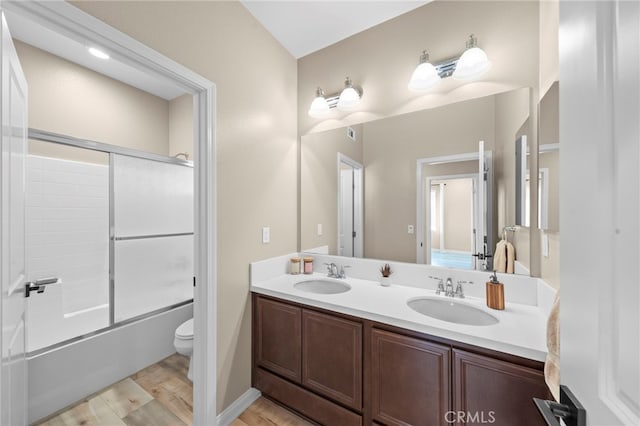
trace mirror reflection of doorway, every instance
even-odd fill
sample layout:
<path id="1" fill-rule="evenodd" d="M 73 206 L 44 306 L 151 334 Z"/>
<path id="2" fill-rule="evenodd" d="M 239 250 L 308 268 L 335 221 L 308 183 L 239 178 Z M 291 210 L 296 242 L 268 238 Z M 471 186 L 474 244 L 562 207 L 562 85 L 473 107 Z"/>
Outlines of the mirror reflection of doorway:
<path id="1" fill-rule="evenodd" d="M 474 231 L 476 227 L 474 222 L 476 205 L 474 194 L 477 183 L 477 175 L 460 175 L 456 176 L 446 176 L 436 179 L 430 179 L 430 221 L 431 243 L 431 265 L 469 270 L 473 269 Z"/>
<path id="2" fill-rule="evenodd" d="M 338 160 L 338 255 L 349 257 L 363 257 L 363 166 L 343 154 L 339 153 Z"/>
<path id="3" fill-rule="evenodd" d="M 462 269 L 483 270 L 492 270 L 492 257 L 489 249 L 494 245 L 493 232 L 494 227 L 493 206 L 493 156 L 491 151 L 484 151 L 484 142 L 480 141 L 479 152 L 418 159 L 416 172 L 418 184 L 417 199 L 417 226 L 416 255 L 417 263 L 431 264 Z M 458 179 L 468 179 L 466 186 L 473 189 L 463 203 L 450 208 L 446 211 L 437 206 L 433 207 L 434 202 L 443 208 L 447 201 L 446 188 L 444 192 L 444 203 L 439 202 L 440 187 L 434 192 L 434 185 L 444 183 L 452 189 L 453 181 Z M 467 225 L 471 223 L 471 244 L 447 246 L 446 235 L 465 229 L 460 233 L 469 234 Z M 454 230 L 445 230 L 448 223 Z M 432 217 L 436 217 L 436 224 L 432 222 Z"/>

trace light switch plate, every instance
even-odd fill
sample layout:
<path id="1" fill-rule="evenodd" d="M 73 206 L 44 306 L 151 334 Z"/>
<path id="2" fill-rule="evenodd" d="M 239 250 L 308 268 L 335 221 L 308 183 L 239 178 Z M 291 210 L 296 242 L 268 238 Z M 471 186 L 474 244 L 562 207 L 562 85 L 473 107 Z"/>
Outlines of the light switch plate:
<path id="1" fill-rule="evenodd" d="M 543 234 L 542 237 L 542 248 L 541 246 L 542 255 L 547 258 L 549 257 L 549 239 L 548 234 Z"/>
<path id="2" fill-rule="evenodd" d="M 408 225 L 408 234 L 414 234 L 414 225 Z"/>
<path id="3" fill-rule="evenodd" d="M 317 236 L 322 236 L 323 234 L 323 226 L 320 222 L 318 225 L 317 223 Z"/>
<path id="4" fill-rule="evenodd" d="M 262 243 L 265 244 L 269 243 L 270 241 L 270 227 L 263 227 L 262 230 Z"/>

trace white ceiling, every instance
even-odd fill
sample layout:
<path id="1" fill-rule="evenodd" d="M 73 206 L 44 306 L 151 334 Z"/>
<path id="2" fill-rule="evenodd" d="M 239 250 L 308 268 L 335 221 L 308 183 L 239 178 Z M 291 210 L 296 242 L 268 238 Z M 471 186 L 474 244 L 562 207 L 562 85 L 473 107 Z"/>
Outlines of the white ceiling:
<path id="1" fill-rule="evenodd" d="M 366 0 L 347 1 L 327 0 L 305 0 L 285 1 L 263 0 L 240 0 L 244 5 L 265 28 L 296 58 L 300 58 L 383 22 L 410 11 L 427 3 L 432 0 L 380 0 L 376 1 Z"/>

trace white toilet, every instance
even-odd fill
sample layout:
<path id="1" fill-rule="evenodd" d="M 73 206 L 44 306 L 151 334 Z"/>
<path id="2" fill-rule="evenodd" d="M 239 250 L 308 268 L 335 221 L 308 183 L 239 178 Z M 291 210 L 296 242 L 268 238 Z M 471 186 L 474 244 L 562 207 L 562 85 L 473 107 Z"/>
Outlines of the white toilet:
<path id="1" fill-rule="evenodd" d="M 177 328 L 175 332 L 174 345 L 178 353 L 189 357 L 189 361 L 188 378 L 193 381 L 192 372 L 193 336 L 194 338 L 194 333 L 193 318 L 184 322 Z"/>

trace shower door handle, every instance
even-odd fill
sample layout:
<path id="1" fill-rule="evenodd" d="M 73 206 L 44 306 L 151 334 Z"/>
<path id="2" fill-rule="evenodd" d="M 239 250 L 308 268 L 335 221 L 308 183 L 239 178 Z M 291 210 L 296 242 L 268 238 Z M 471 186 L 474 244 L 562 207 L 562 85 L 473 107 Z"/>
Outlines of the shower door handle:
<path id="1" fill-rule="evenodd" d="M 46 287 L 45 286 L 53 284 L 59 284 L 63 282 L 60 279 L 55 277 L 45 278 L 34 281 L 32 281 L 25 283 L 25 297 L 30 297 L 30 293 L 34 291 L 39 294 L 44 292 Z"/>

